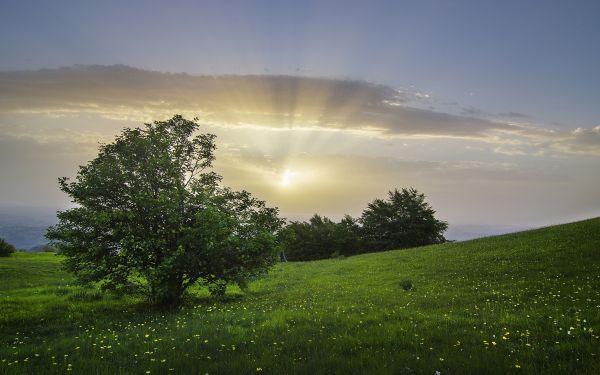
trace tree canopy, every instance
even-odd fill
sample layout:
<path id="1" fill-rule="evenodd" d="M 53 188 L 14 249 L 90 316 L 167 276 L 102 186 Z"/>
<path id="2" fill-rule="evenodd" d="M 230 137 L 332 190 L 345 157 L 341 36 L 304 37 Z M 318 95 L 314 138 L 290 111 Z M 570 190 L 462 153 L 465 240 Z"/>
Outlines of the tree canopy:
<path id="1" fill-rule="evenodd" d="M 443 235 L 448 223 L 435 219 L 435 211 L 425 200 L 425 196 L 413 188 L 404 188 L 400 190 L 389 191 L 387 200 L 377 199 L 368 204 L 360 219 L 362 226 L 361 230 L 367 247 L 372 250 L 384 250 L 420 246 L 444 242 L 445 240 Z"/>
<path id="2" fill-rule="evenodd" d="M 293 221 L 284 229 L 288 234 L 282 238 L 282 245 L 286 258 L 290 260 L 305 260 L 322 259 L 342 255 L 352 255 L 360 252 L 362 243 L 360 238 L 358 225 L 356 220 L 347 215 L 338 223 L 335 222 L 328 218 L 316 214 L 306 222 Z"/>
<path id="3" fill-rule="evenodd" d="M 220 185 L 221 177 L 211 170 L 215 147 L 215 136 L 211 134 L 196 134 L 199 127 L 197 123 L 177 115 L 166 121 L 156 121 L 141 128 L 125 128 L 112 143 L 100 145 L 98 157 L 80 167 L 74 180 L 59 178 L 60 189 L 70 196 L 76 207 L 58 213 L 59 224 L 50 227 L 46 235 L 66 258 L 65 266 L 83 282 L 99 282 L 104 288 L 124 291 L 133 283 L 144 291 L 153 303 L 164 305 L 178 305 L 185 290 L 196 282 L 205 283 L 214 294 L 223 294 L 227 283 L 234 282 L 244 285 L 247 279 L 265 272 L 277 259 L 276 235 L 282 224 L 277 208 L 270 208 L 246 191 L 237 192 Z"/>

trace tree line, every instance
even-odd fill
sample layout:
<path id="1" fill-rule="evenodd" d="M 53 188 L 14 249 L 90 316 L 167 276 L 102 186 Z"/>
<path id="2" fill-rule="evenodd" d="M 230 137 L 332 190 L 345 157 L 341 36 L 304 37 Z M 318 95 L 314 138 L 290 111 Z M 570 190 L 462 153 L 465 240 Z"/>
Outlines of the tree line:
<path id="1" fill-rule="evenodd" d="M 338 222 L 316 214 L 307 221 L 292 221 L 278 234 L 283 259 L 294 261 L 314 260 L 340 256 L 348 256 L 363 253 L 413 247 L 445 242 L 443 234 L 447 227 L 447 223 L 436 219 L 434 210 L 425 200 L 425 196 L 413 188 L 404 188 L 400 190 L 396 189 L 388 193 L 387 199 L 376 199 L 368 204 L 360 217 L 356 219 L 347 214 Z"/>

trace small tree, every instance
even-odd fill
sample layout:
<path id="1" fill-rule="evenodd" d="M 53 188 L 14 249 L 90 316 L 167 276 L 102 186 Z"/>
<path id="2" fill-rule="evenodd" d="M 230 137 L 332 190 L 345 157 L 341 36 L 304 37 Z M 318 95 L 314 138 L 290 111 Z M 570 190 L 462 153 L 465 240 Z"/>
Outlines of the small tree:
<path id="1" fill-rule="evenodd" d="M 425 196 L 412 188 L 406 189 L 390 191 L 387 200 L 375 199 L 363 212 L 361 218 L 363 238 L 370 251 L 374 251 L 419 246 L 444 242 L 445 240 L 443 234 L 447 227 L 447 223 L 437 220 L 434 216 L 435 212 L 425 200 Z"/>
<path id="2" fill-rule="evenodd" d="M 59 179 L 60 189 L 71 197 L 77 207 L 58 214 L 59 223 L 49 229 L 46 235 L 61 254 L 66 255 L 65 266 L 83 282 L 100 282 L 105 289 L 122 289 L 133 280 L 143 280 L 139 283 L 152 303 L 162 305 L 176 305 L 187 288 L 197 282 L 206 283 L 213 294 L 223 294 L 227 283 L 234 282 L 244 285 L 247 279 L 265 272 L 276 260 L 276 233 L 282 225 L 275 208 L 267 208 L 264 202 L 253 198 L 247 191 L 235 192 L 219 185 L 221 177 L 210 171 L 214 158 L 215 136 L 211 134 L 192 135 L 198 130 L 198 124 L 176 115 L 172 119 L 146 124 L 144 128 L 124 129 L 114 142 L 100 146 L 99 155 L 85 166 L 81 166 L 74 181 L 64 178 Z"/>
<path id="3" fill-rule="evenodd" d="M 2 238 L 0 238 L 0 257 L 7 257 L 9 256 L 16 251 L 16 248 L 11 244 L 7 242 Z"/>

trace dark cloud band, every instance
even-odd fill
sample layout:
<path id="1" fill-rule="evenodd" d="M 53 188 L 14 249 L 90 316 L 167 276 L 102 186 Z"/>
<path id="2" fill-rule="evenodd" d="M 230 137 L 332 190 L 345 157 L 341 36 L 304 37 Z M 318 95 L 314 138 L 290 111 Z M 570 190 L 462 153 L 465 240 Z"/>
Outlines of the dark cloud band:
<path id="1" fill-rule="evenodd" d="M 411 94 L 386 86 L 366 82 L 317 78 L 282 76 L 199 76 L 154 72 L 123 66 L 76 66 L 62 69 L 0 73 L 0 112 L 66 113 L 71 112 L 95 113 L 110 118 L 147 120 L 165 117 L 178 113 L 199 117 L 201 121 L 218 126 L 254 126 L 277 129 L 303 129 L 349 131 L 381 137 L 441 137 L 475 139 L 491 143 L 506 144 L 526 144 L 554 152 L 600 154 L 600 142 L 597 129 L 558 133 L 539 128 L 475 117 L 474 113 L 459 115 L 412 107 L 407 104 Z"/>

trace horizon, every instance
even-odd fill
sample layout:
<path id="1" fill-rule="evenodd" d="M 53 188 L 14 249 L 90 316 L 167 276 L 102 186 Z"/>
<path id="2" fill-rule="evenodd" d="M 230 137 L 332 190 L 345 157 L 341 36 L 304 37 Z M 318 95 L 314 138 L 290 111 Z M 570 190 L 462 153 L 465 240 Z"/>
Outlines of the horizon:
<path id="1" fill-rule="evenodd" d="M 347 213 L 357 217 L 369 202 L 396 188 L 413 187 L 425 194 L 440 219 L 456 225 L 537 227 L 600 216 L 600 70 L 594 63 L 600 58 L 600 31 L 593 20 L 600 6 L 592 2 L 472 4 L 374 2 L 370 3 L 290 2 L 177 3 L 77 4 L 70 2 L 33 2 L 4 3 L 0 9 L 0 46 L 4 52 L 0 70 L 0 206 L 18 206 L 66 208 L 70 202 L 58 189 L 57 178 L 76 174 L 77 167 L 96 157 L 98 142 L 109 142 L 125 127 L 140 127 L 144 122 L 167 119 L 176 113 L 199 118 L 200 131 L 217 134 L 215 171 L 224 177 L 223 184 L 238 190 L 244 189 L 281 210 L 282 217 L 304 220 L 316 213 L 336 219 Z"/>

